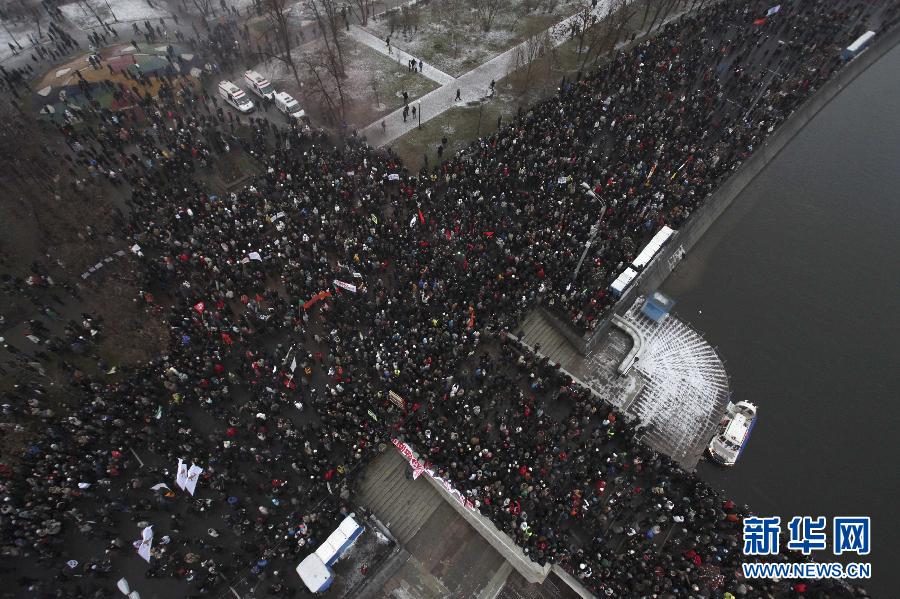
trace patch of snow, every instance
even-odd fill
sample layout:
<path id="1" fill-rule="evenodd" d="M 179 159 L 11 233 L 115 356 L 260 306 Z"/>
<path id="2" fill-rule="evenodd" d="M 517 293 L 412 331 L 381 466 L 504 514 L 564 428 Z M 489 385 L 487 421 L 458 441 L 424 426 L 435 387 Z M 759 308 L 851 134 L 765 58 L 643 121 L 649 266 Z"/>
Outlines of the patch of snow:
<path id="1" fill-rule="evenodd" d="M 144 0 L 81 0 L 62 5 L 59 7 L 65 17 L 81 30 L 90 30 L 99 26 L 97 16 L 106 23 L 114 26 L 117 18 L 120 23 L 149 20 L 153 26 L 159 25 L 159 19 L 164 17 L 167 21 L 171 21 L 171 12 L 166 9 L 168 5 L 162 0 L 155 0 L 152 7 Z"/>
<path id="2" fill-rule="evenodd" d="M 4 59 L 14 54 L 9 46 L 10 43 L 17 47 L 16 41 L 22 48 L 19 53 L 27 53 L 32 46 L 31 39 L 37 37 L 37 29 L 32 21 L 11 22 L 8 20 L 4 22 L 5 27 L 0 28 L 0 59 Z M 46 28 L 42 26 L 42 33 Z M 42 38 L 43 41 L 48 38 Z"/>

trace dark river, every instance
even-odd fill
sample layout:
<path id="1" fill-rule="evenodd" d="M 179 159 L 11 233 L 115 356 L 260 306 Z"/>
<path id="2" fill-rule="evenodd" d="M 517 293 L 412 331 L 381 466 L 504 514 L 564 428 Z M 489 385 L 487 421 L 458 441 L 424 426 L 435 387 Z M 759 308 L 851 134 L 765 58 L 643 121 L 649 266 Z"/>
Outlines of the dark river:
<path id="1" fill-rule="evenodd" d="M 756 402 L 760 415 L 746 450 L 734 469 L 724 470 L 705 462 L 699 466 L 700 475 L 737 501 L 750 504 L 757 514 L 782 516 L 782 547 L 787 540 L 786 520 L 796 515 L 827 516 L 843 515 L 872 517 L 872 555 L 852 561 L 871 561 L 873 578 L 865 585 L 875 597 L 897 597 L 900 589 L 900 429 L 900 46 L 860 76 L 816 117 L 743 193 L 662 287 L 679 302 L 674 311 L 705 334 L 727 362 L 734 399 Z M 816 561 L 835 561 L 829 550 L 812 554 Z"/>

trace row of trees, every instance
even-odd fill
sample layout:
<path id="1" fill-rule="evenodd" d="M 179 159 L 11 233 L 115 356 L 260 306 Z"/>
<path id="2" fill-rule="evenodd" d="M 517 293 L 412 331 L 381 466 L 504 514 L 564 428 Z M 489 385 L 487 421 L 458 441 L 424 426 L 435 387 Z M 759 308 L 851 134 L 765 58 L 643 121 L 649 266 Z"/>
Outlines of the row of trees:
<path id="1" fill-rule="evenodd" d="M 258 54 L 261 58 L 278 61 L 288 68 L 307 101 L 322 101 L 332 114 L 344 119 L 347 100 L 345 90 L 346 71 L 345 58 L 346 49 L 343 37 L 343 24 L 348 17 L 338 6 L 335 0 L 306 0 L 305 6 L 314 19 L 316 29 L 321 38 L 320 42 L 314 50 L 300 53 L 295 52 L 295 34 L 289 12 L 294 3 L 290 0 L 261 0 L 263 12 L 270 26 L 269 31 L 274 39 L 274 44 L 259 47 Z M 358 7 L 362 15 L 369 15 L 374 4 L 373 0 L 359 0 Z"/>

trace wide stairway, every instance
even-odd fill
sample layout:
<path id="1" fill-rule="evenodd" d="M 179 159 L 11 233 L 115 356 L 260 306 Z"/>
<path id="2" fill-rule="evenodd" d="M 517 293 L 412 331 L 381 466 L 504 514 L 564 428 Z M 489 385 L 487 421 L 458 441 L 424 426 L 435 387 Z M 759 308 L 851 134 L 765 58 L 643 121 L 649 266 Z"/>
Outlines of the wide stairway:
<path id="1" fill-rule="evenodd" d="M 551 362 L 561 364 L 563 368 L 575 376 L 581 378 L 584 368 L 584 358 L 564 335 L 559 332 L 559 327 L 564 325 L 554 323 L 542 308 L 534 308 L 527 316 L 525 320 L 519 328 L 524 334 L 519 340 L 533 348 L 539 345 L 539 353 L 549 358 Z"/>
<path id="2" fill-rule="evenodd" d="M 406 473 L 409 467 L 406 461 L 393 446 L 389 446 L 385 451 L 365 468 L 365 478 L 358 483 L 354 496 L 356 502 L 372 511 L 381 523 L 384 524 L 401 545 L 407 545 L 427 520 L 442 503 L 442 499 L 438 493 L 424 478 L 428 475 L 423 475 L 414 481 L 407 478 Z"/>

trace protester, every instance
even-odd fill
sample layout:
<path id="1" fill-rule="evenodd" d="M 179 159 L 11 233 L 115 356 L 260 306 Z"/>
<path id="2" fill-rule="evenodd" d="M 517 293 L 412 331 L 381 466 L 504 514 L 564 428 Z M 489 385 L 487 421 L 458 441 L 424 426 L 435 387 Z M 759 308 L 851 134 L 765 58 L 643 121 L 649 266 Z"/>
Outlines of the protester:
<path id="1" fill-rule="evenodd" d="M 538 301 L 583 330 L 594 329 L 613 304 L 607 286 L 663 223 L 678 228 L 766 137 L 841 66 L 838 48 L 857 33 L 875 8 L 863 1 L 787 2 L 775 17 L 754 26 L 767 4 L 745 0 L 711 6 L 668 25 L 657 36 L 615 54 L 609 62 L 435 168 L 412 176 L 392 154 L 377 152 L 353 135 L 336 148 L 322 133 L 261 118 L 236 119 L 175 72 L 159 77 L 159 97 L 141 91 L 147 80 L 110 88 L 141 110 L 90 108 L 84 126 L 59 125 L 73 152 L 72 169 L 88 181 L 105 177 L 130 188 L 128 242 L 143 275 L 142 309 L 165 316 L 171 334 L 166 352 L 144 365 L 114 369 L 96 351 L 106 329 L 101 315 L 83 314 L 55 334 L 38 317 L 28 324 L 44 361 L 66 372 L 71 401 L 56 405 L 38 376 L 4 398 L 3 413 L 40 423 L 42 432 L 0 476 L 2 552 L 15 564 L 40 563 L 46 578 L 23 574 L 18 582 L 26 596 L 108 596 L 113 562 L 140 559 L 130 545 L 149 524 L 156 532 L 146 576 L 179 579 L 198 594 L 222 595 L 224 581 L 269 579 L 276 595 L 300 584 L 291 571 L 353 508 L 353 485 L 367 462 L 396 437 L 408 443 L 539 564 L 557 562 L 597 596 L 789 596 L 796 581 L 742 580 L 741 523 L 749 508 L 735 505 L 669 459 L 637 442 L 639 422 L 626 422 L 608 404 L 508 336 Z M 240 149 L 257 159 L 262 172 L 235 192 L 212 193 L 199 177 Z M 238 59 L 225 29 L 213 31 L 203 49 L 217 65 Z M 194 496 L 174 488 L 178 459 L 204 468 Z M 595 224 L 600 231 L 576 282 L 570 277 Z M 826 580 L 809 580 L 803 592 L 852 592 Z M 80 564 L 70 556 L 75 538 L 94 557 Z M 11 363 L 24 367 L 33 360 L 8 343 Z M 403 409 L 389 401 L 390 390 L 407 400 Z M 84 360 L 97 364 L 99 374 L 87 375 Z"/>

